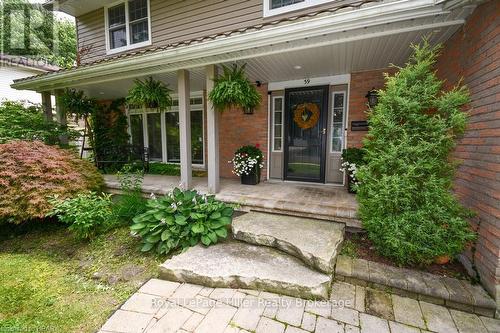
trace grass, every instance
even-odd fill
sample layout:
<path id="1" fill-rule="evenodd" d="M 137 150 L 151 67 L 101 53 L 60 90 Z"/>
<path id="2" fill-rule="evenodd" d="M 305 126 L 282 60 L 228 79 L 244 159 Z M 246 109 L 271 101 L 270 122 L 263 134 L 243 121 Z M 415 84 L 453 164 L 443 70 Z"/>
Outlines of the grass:
<path id="1" fill-rule="evenodd" d="M 0 332 L 96 332 L 115 309 L 136 291 L 144 282 L 158 274 L 158 265 L 166 258 L 160 258 L 152 254 L 144 254 L 138 250 L 139 241 L 130 236 L 128 227 L 121 227 L 99 236 L 90 242 L 77 241 L 62 225 L 49 223 L 32 226 L 20 233 L 18 228 L 13 234 L 11 227 L 0 227 L 0 278 Z"/>
<path id="2" fill-rule="evenodd" d="M 351 240 L 347 239 L 348 240 L 344 240 L 340 253 L 342 255 L 344 255 L 352 258 L 356 258 L 358 257 L 357 250 L 357 244 L 355 243 Z"/>

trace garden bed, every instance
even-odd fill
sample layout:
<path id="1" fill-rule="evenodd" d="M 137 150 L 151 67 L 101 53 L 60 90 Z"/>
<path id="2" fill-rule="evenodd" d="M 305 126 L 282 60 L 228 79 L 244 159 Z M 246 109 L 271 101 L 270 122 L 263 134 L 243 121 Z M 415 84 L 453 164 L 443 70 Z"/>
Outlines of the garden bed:
<path id="1" fill-rule="evenodd" d="M 396 267 L 401 267 L 388 258 L 378 254 L 374 246 L 364 233 L 346 233 L 343 245 L 341 250 L 341 254 L 356 258 L 363 259 Z M 433 264 L 429 266 L 402 266 L 406 268 L 422 271 L 445 277 L 451 277 L 460 279 L 471 280 L 464 266 L 458 261 L 458 260 L 454 260 L 444 265 Z"/>
<path id="2" fill-rule="evenodd" d="M 146 281 L 158 275 L 158 265 L 165 260 L 167 256 L 159 257 L 139 251 L 140 240 L 130 237 L 130 230 L 128 226 L 121 227 L 99 236 L 90 241 L 77 241 L 63 224 L 42 222 L 23 227 L 1 226 L 0 234 L 0 331 L 12 331 L 96 332 L 115 309 L 129 297 Z"/>

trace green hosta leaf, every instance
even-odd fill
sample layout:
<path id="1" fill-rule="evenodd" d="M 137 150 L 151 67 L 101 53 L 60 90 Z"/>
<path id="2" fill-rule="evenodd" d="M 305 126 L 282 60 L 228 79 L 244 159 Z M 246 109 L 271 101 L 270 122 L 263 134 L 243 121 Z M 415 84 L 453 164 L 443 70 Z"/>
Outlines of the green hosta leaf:
<path id="1" fill-rule="evenodd" d="M 205 229 L 204 226 L 200 223 L 196 223 L 198 224 L 194 224 L 191 228 L 191 231 L 195 233 L 203 233 Z"/>
<path id="2" fill-rule="evenodd" d="M 161 212 L 158 212 L 154 214 L 153 215 L 156 220 L 161 220 L 165 218 L 166 216 L 164 212 L 160 211 Z"/>
<path id="3" fill-rule="evenodd" d="M 227 207 L 223 209 L 221 213 L 223 215 L 221 216 L 228 217 L 232 217 L 233 213 L 234 213 L 234 209 L 230 207 Z"/>
<path id="4" fill-rule="evenodd" d="M 214 232 L 212 231 L 207 234 L 208 236 L 212 242 L 212 243 L 216 243 L 218 239 L 217 234 Z"/>
<path id="5" fill-rule="evenodd" d="M 142 252 L 146 252 L 151 250 L 154 246 L 156 244 L 152 243 L 146 243 L 142 246 L 141 250 Z"/>
<path id="6" fill-rule="evenodd" d="M 232 219 L 233 218 L 224 216 L 222 217 L 217 220 L 224 224 L 222 225 L 227 225 L 231 224 Z"/>
<path id="7" fill-rule="evenodd" d="M 176 215 L 175 218 L 175 223 L 179 225 L 183 225 L 187 224 L 187 218 L 185 216 L 181 215 Z"/>
<path id="8" fill-rule="evenodd" d="M 210 217 L 212 219 L 218 219 L 222 216 L 220 212 L 215 212 L 211 214 Z"/>
<path id="9" fill-rule="evenodd" d="M 206 246 L 209 246 L 211 243 L 211 239 L 206 235 L 202 235 L 201 238 L 202 243 Z"/>
<path id="10" fill-rule="evenodd" d="M 214 231 L 217 235 L 218 236 L 222 238 L 226 238 L 227 236 L 227 230 L 224 226 L 223 228 L 215 229 Z"/>
<path id="11" fill-rule="evenodd" d="M 145 240 L 146 242 L 155 244 L 156 243 L 159 241 L 160 241 L 161 237 L 160 235 L 150 235 L 152 236 L 148 236 Z"/>
<path id="12" fill-rule="evenodd" d="M 205 216 L 207 215 L 200 213 L 191 213 L 190 216 L 193 220 L 199 220 L 207 217 Z"/>
<path id="13" fill-rule="evenodd" d="M 132 230 L 137 231 L 135 230 L 140 230 L 146 227 L 146 224 L 142 223 L 137 223 L 133 224 L 130 228 Z"/>
<path id="14" fill-rule="evenodd" d="M 168 230 L 164 230 L 161 235 L 161 240 L 164 241 L 168 239 L 171 235 L 170 231 Z"/>

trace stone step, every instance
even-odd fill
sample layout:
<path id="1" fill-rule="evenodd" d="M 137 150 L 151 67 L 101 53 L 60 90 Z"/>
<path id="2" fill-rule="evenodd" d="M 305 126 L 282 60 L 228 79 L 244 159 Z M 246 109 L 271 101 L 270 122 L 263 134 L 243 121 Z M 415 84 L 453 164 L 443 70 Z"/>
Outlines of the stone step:
<path id="1" fill-rule="evenodd" d="M 232 225 L 232 230 L 234 238 L 253 244 L 268 246 L 275 248 L 292 255 L 300 259 L 307 265 L 315 269 L 328 274 L 332 274 L 334 267 L 337 254 L 344 237 L 344 224 L 313 219 L 256 212 L 250 212 L 234 219 Z"/>
<path id="2" fill-rule="evenodd" d="M 200 245 L 190 248 L 184 252 L 168 260 L 160 266 L 160 277 L 166 280 L 204 285 L 208 287 L 220 287 L 254 289 L 277 293 L 299 298 L 324 300 L 328 299 L 332 276 L 311 270 L 296 258 L 273 248 L 253 245 L 235 240 L 227 240 L 208 247 Z"/>

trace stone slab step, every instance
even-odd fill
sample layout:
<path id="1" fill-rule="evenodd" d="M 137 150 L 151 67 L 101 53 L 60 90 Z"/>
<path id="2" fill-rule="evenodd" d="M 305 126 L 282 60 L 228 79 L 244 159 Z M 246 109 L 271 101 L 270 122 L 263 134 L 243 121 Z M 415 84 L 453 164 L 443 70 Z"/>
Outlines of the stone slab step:
<path id="1" fill-rule="evenodd" d="M 275 248 L 292 255 L 300 259 L 310 267 L 328 274 L 332 273 L 334 267 L 337 254 L 344 237 L 344 224 L 305 218 L 289 216 L 255 212 L 250 212 L 234 219 L 232 225 L 232 230 L 234 238 L 253 244 L 268 246 Z"/>
<path id="2" fill-rule="evenodd" d="M 171 281 L 192 283 L 212 287 L 244 288 L 267 291 L 290 296 L 308 299 L 318 299 L 323 300 L 328 299 L 331 280 L 331 276 L 311 270 L 296 258 L 273 248 L 253 245 L 235 240 L 228 240 L 208 247 L 200 245 L 190 248 L 184 252 L 168 260 L 160 266 L 160 278 Z"/>
<path id="3" fill-rule="evenodd" d="M 335 277 L 338 280 L 356 284 L 366 285 L 399 294 L 406 297 L 410 297 L 436 304 L 444 304 L 448 307 L 489 317 L 494 317 L 496 309 L 496 303 L 479 284 L 473 285 L 467 281 L 453 278 L 440 276 L 425 272 L 410 269 L 395 267 L 358 258 L 353 258 L 341 255 L 337 259 Z"/>

